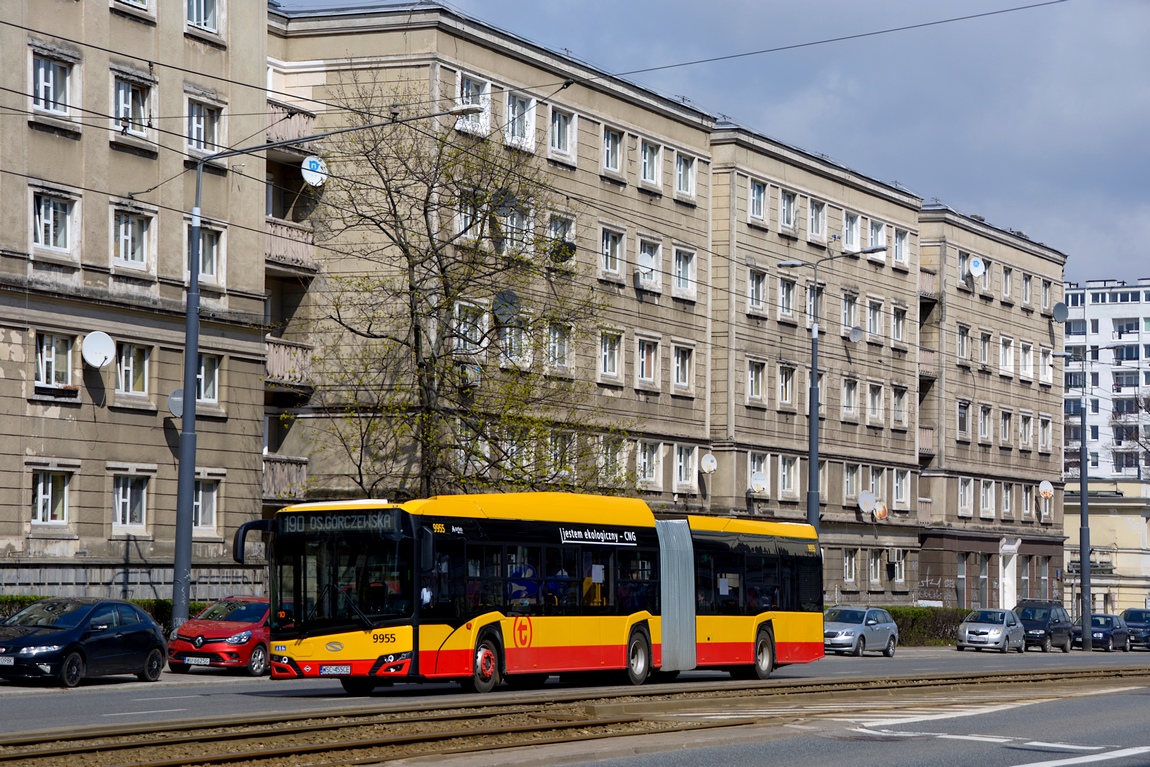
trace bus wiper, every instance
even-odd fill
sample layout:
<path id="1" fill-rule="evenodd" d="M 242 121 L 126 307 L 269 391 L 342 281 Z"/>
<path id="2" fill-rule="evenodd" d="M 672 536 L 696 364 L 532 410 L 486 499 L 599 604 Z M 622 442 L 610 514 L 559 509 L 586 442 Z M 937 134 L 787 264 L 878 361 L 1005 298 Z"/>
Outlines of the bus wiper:
<path id="1" fill-rule="evenodd" d="M 374 622 L 362 611 L 357 602 L 350 594 L 341 591 L 341 594 L 354 612 L 365 624 L 369 629 L 373 629 L 375 626 Z"/>

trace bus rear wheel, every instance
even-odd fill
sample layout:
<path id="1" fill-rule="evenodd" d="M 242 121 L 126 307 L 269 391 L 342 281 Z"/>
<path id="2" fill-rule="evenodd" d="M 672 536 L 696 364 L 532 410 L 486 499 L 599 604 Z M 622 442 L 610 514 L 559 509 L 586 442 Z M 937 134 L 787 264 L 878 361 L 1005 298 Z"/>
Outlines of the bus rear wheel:
<path id="1" fill-rule="evenodd" d="M 627 644 L 627 671 L 628 681 L 634 685 L 640 685 L 644 683 L 650 674 L 651 666 L 651 646 L 646 630 L 642 628 L 638 628 L 632 631 Z"/>
<path id="2" fill-rule="evenodd" d="M 757 635 L 754 647 L 754 661 L 753 670 L 755 677 L 761 680 L 767 679 L 773 670 L 775 657 L 773 637 L 769 629 L 760 629 Z"/>
<path id="3" fill-rule="evenodd" d="M 468 692 L 487 693 L 494 689 L 501 681 L 499 647 L 492 637 L 488 635 L 480 639 L 475 648 L 474 658 L 473 673 L 470 679 L 462 680 L 461 684 Z"/>

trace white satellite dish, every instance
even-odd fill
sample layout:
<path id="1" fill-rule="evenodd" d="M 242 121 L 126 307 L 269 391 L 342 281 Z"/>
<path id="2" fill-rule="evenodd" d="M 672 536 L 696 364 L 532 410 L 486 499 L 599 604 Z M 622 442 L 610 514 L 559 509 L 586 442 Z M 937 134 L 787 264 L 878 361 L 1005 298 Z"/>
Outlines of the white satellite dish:
<path id="1" fill-rule="evenodd" d="M 639 253 L 637 260 L 637 269 L 645 278 L 655 272 L 656 264 L 653 254 L 644 251 Z"/>
<path id="2" fill-rule="evenodd" d="M 82 343 L 81 354 L 85 363 L 91 367 L 101 369 L 107 366 L 115 357 L 115 343 L 109 335 L 103 332 L 96 331 L 86 335 Z"/>
<path id="3" fill-rule="evenodd" d="M 1056 322 L 1063 323 L 1067 320 L 1069 314 L 1067 305 L 1062 302 L 1057 302 L 1053 308 L 1053 317 Z"/>
<path id="4" fill-rule="evenodd" d="M 1051 482 L 1044 480 L 1039 484 L 1039 493 L 1042 498 L 1048 500 L 1053 497 L 1054 492 L 1054 488 Z"/>
<path id="5" fill-rule="evenodd" d="M 717 461 L 714 455 L 710 453 L 705 453 L 700 460 L 700 469 L 705 474 L 712 474 L 717 468 Z"/>
<path id="6" fill-rule="evenodd" d="M 858 343 L 862 339 L 863 335 L 863 330 L 859 326 L 855 326 L 850 329 L 848 336 L 848 339 L 853 343 Z"/>
<path id="7" fill-rule="evenodd" d="M 301 168 L 301 174 L 305 182 L 309 185 L 314 187 L 323 185 L 326 181 L 328 177 L 328 172 L 326 164 L 323 160 L 315 156 L 309 156 L 302 161 Z"/>
<path id="8" fill-rule="evenodd" d="M 876 502 L 875 507 L 871 512 L 873 517 L 876 521 L 881 521 L 887 518 L 889 512 L 885 504 L 881 502 Z"/>
<path id="9" fill-rule="evenodd" d="M 858 497 L 858 505 L 861 510 L 866 513 L 873 513 L 876 508 L 876 499 L 874 494 L 869 491 L 862 491 Z"/>
<path id="10" fill-rule="evenodd" d="M 765 492 L 767 488 L 767 476 L 762 472 L 754 472 L 750 479 L 751 491 L 757 494 Z"/>
<path id="11" fill-rule="evenodd" d="M 986 263 L 979 257 L 975 256 L 970 258 L 968 265 L 968 270 L 973 277 L 978 278 L 984 274 L 986 270 Z"/>

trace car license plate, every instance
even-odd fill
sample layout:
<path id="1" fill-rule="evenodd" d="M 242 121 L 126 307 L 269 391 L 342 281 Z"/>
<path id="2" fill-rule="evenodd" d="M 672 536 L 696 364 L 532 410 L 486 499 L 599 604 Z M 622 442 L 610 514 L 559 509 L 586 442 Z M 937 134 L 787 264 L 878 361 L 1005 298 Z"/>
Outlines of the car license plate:
<path id="1" fill-rule="evenodd" d="M 207 666 L 211 663 L 210 659 L 206 657 L 186 657 L 184 662 L 190 665 Z"/>
<path id="2" fill-rule="evenodd" d="M 351 672 L 351 665 L 320 665 L 320 675 L 349 675 Z"/>
<path id="3" fill-rule="evenodd" d="M 0 656 L 0 666 L 14 666 L 14 657 L 8 656 Z"/>

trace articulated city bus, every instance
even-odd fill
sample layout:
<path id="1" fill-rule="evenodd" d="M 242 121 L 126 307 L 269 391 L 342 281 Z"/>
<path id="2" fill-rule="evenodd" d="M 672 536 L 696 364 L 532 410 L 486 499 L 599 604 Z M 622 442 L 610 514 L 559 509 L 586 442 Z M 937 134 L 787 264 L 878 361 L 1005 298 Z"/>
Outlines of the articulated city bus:
<path id="1" fill-rule="evenodd" d="M 299 504 L 280 510 L 273 518 L 247 523 L 235 533 L 234 558 L 243 564 L 246 535 L 255 529 L 266 532 L 271 603 L 272 678 L 338 677 L 347 692 L 360 695 L 392 682 L 454 680 L 473 691 L 489 691 L 502 681 L 517 687 L 539 686 L 551 675 L 610 671 L 636 685 L 651 675 L 698 668 L 723 669 L 738 677 L 765 679 L 777 665 L 809 662 L 822 657 L 822 566 L 816 533 L 810 525 L 691 515 L 659 520 L 642 500 L 563 493 L 512 493 L 443 496 L 397 504 L 371 500 Z"/>

